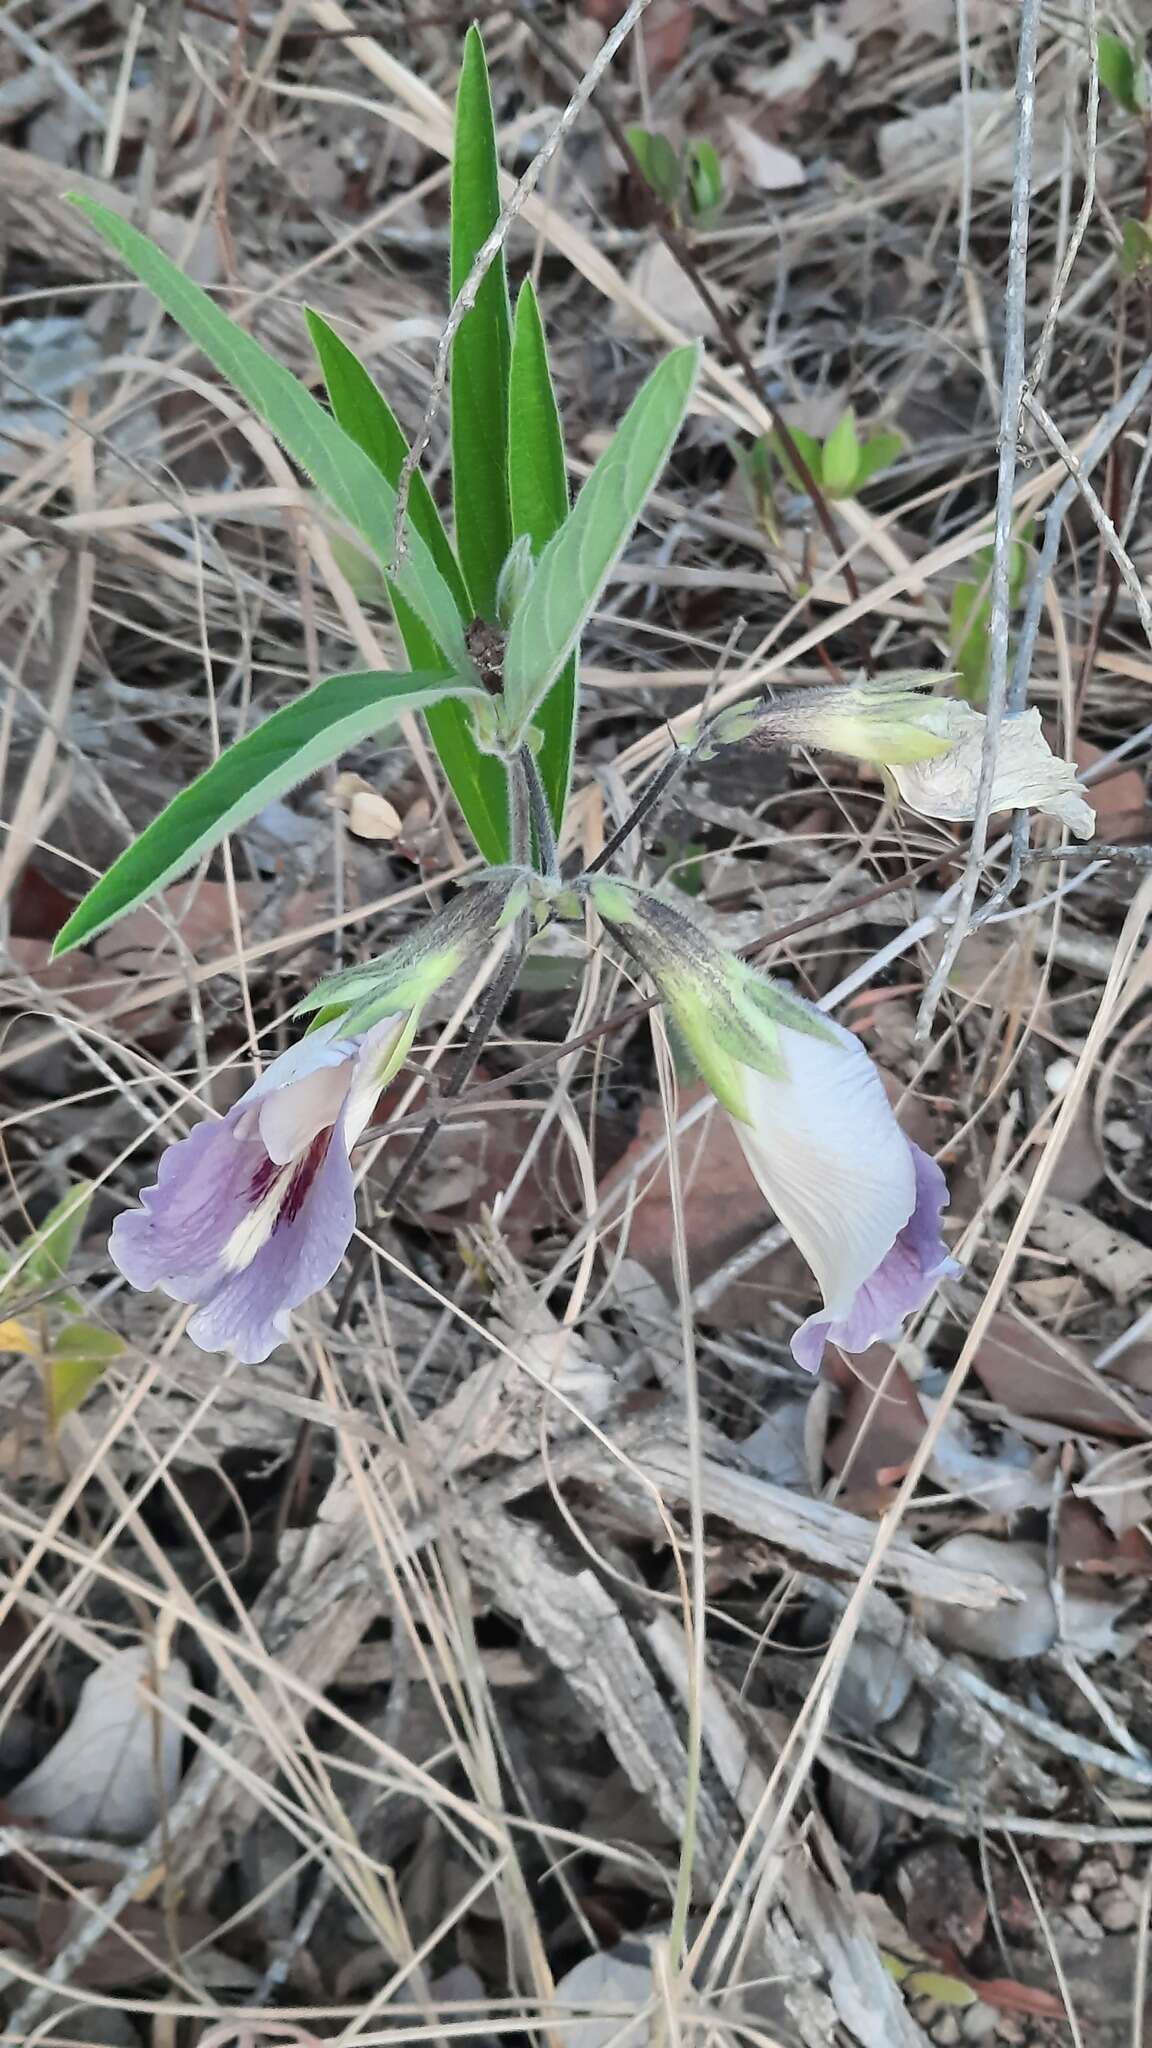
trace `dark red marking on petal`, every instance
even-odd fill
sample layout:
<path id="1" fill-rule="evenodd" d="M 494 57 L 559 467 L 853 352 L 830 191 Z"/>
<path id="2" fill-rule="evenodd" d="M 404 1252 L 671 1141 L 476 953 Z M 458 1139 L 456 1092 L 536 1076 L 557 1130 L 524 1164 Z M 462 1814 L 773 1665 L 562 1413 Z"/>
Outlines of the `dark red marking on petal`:
<path id="1" fill-rule="evenodd" d="M 252 1175 L 246 1190 L 246 1198 L 253 1207 L 257 1206 L 273 1185 L 284 1169 L 266 1155 Z"/>
<path id="2" fill-rule="evenodd" d="M 318 1171 L 324 1161 L 335 1126 L 329 1126 L 315 1135 L 295 1168 L 279 1211 L 274 1229 L 278 1229 L 282 1223 L 293 1221 L 300 1211 Z"/>

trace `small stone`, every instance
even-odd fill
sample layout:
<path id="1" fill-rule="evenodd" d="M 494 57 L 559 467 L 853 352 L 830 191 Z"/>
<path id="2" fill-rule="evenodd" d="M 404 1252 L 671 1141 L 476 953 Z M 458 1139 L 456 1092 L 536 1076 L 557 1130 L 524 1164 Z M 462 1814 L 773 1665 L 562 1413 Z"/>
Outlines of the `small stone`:
<path id="1" fill-rule="evenodd" d="M 1044 1078 L 1051 1094 L 1058 1095 L 1067 1088 L 1076 1070 L 1074 1061 L 1066 1057 L 1061 1057 L 1051 1062 L 1045 1070 Z"/>
<path id="2" fill-rule="evenodd" d="M 1130 1871 L 1135 1863 L 1136 1853 L 1134 1845 L 1127 1843 L 1118 1843 L 1112 1846 L 1112 1855 L 1118 1869 L 1124 1872 Z"/>
<path id="3" fill-rule="evenodd" d="M 1013 2016 L 1007 2015 L 999 2015 L 995 2039 L 999 2042 L 1011 2044 L 1016 2048 L 1016 2044 L 1026 2044 L 1029 2037 L 1022 2022 Z"/>
<path id="4" fill-rule="evenodd" d="M 1104 1136 L 1115 1148 L 1125 1153 L 1129 1153 L 1141 1150 L 1144 1142 L 1140 1133 L 1131 1125 L 1121 1120 L 1113 1119 L 1104 1125 Z"/>
<path id="5" fill-rule="evenodd" d="M 1060 1916 L 1067 1926 L 1089 1943 L 1099 1943 L 1101 1936 L 1101 1930 L 1090 1909 L 1082 1903 L 1072 1903 L 1063 1909 Z"/>
<path id="6" fill-rule="evenodd" d="M 964 2043 L 985 2043 L 993 2040 L 998 2032 L 998 2013 L 991 2007 L 978 2000 L 974 2005 L 968 2008 L 961 2017 L 960 2026 L 961 2037 Z"/>
<path id="7" fill-rule="evenodd" d="M 947 2010 L 932 2028 L 931 2039 L 941 2048 L 957 2048 L 962 2039 L 958 2015 L 954 2012 Z"/>
<path id="8" fill-rule="evenodd" d="M 1137 1924 L 1138 1910 L 1136 1902 L 1121 1888 L 1098 1892 L 1094 1899 L 1092 1909 L 1094 1918 L 1110 1933 L 1123 1933 L 1131 1930 Z"/>
<path id="9" fill-rule="evenodd" d="M 1093 1897 L 1093 1887 L 1081 1877 L 1071 1885 L 1069 1895 L 1073 1902 L 1086 1903 Z"/>
<path id="10" fill-rule="evenodd" d="M 1080 1857 L 1080 1846 L 1075 1842 L 1066 1838 L 1056 1838 L 1044 1845 L 1045 1861 L 1058 1868 L 1066 1868 L 1078 1864 Z"/>
<path id="11" fill-rule="evenodd" d="M 1116 1881 L 1116 1866 L 1109 1857 L 1100 1857 L 1085 1863 L 1078 1872 L 1078 1881 L 1089 1886 L 1093 1891 L 1113 1888 Z M 1074 1885 L 1073 1896 L 1078 1898 L 1079 1892 Z"/>

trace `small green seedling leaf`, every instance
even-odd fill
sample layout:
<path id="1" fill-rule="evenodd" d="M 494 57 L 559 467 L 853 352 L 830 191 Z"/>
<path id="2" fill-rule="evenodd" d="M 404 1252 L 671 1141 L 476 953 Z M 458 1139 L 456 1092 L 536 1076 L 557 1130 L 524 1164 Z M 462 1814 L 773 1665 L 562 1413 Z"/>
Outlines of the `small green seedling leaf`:
<path id="1" fill-rule="evenodd" d="M 55 1430 L 67 1415 L 77 1410 L 110 1363 L 123 1354 L 125 1345 L 119 1336 L 96 1325 L 80 1321 L 63 1330 L 44 1359 L 46 1401 L 50 1425 Z"/>
<path id="2" fill-rule="evenodd" d="M 627 138 L 647 184 L 667 206 L 674 207 L 679 200 L 684 178 L 684 167 L 672 144 L 662 135 L 639 126 L 627 128 Z"/>
<path id="3" fill-rule="evenodd" d="M 898 432 L 881 432 L 865 441 L 861 447 L 856 484 L 857 491 L 863 488 L 865 484 L 888 468 L 900 457 L 905 445 L 904 436 Z"/>
<path id="4" fill-rule="evenodd" d="M 1128 218 L 1122 223 L 1119 268 L 1122 275 L 1129 278 L 1136 276 L 1152 262 L 1152 229 L 1146 222 L 1133 218 Z"/>
<path id="5" fill-rule="evenodd" d="M 690 213 L 694 224 L 700 226 L 715 218 L 723 209 L 726 198 L 723 169 L 719 156 L 712 144 L 702 138 L 688 142 L 685 155 Z"/>
<path id="6" fill-rule="evenodd" d="M 959 673 L 959 693 L 972 704 L 981 707 L 987 696 L 989 603 L 986 595 L 981 601 L 982 584 L 964 580 L 955 587 L 950 611 L 949 642 L 953 662 Z"/>
<path id="7" fill-rule="evenodd" d="M 503 249 L 488 268 L 471 310 L 466 314 L 453 341 L 451 357 L 451 438 L 456 541 L 474 612 L 495 623 L 497 582 L 512 541 L 507 468 L 511 319 Z M 451 293 L 455 300 L 500 214 L 499 170 L 492 105 L 483 42 L 475 23 L 467 31 L 457 97 L 451 195 Z"/>
<path id="8" fill-rule="evenodd" d="M 424 712 L 442 767 L 483 856 L 497 865 L 507 860 L 510 852 L 507 774 L 502 762 L 477 748 L 467 706 L 448 697 Z M 364 366 L 317 312 L 307 309 L 306 317 L 334 414 L 341 427 L 367 453 L 391 489 L 395 490 L 409 448 L 398 422 Z M 471 621 L 472 607 L 465 581 L 427 484 L 418 470 L 411 479 L 409 521 L 424 541 L 454 599 L 463 625 Z M 387 590 L 411 667 L 416 671 L 433 671 L 441 664 L 438 649 L 426 626 L 394 584 Z"/>
<path id="9" fill-rule="evenodd" d="M 22 1290 L 39 1293 L 56 1285 L 64 1276 L 84 1227 L 95 1191 L 93 1182 L 81 1182 L 71 1189 L 47 1216 L 23 1250 L 19 1279 Z"/>
<path id="10" fill-rule="evenodd" d="M 792 441 L 818 487 L 823 485 L 823 449 L 817 439 L 796 426 L 790 426 L 789 431 Z M 806 485 L 792 461 L 791 454 L 779 433 L 774 430 L 768 437 L 768 446 L 793 488 L 797 490 L 806 490 Z"/>
<path id="11" fill-rule="evenodd" d="M 93 887 L 67 921 L 54 943 L 54 957 L 91 939 L 134 906 L 189 869 L 197 859 L 270 802 L 328 764 L 341 753 L 413 709 L 421 711 L 454 692 L 482 701 L 482 695 L 443 675 L 367 673 L 326 680 L 276 712 L 229 749 L 173 801 Z"/>
<path id="12" fill-rule="evenodd" d="M 1100 32 L 1097 38 L 1097 57 L 1100 82 L 1127 113 L 1136 114 L 1140 111 L 1137 95 L 1137 64 L 1132 52 L 1120 38 L 1110 33 Z"/>
<path id="13" fill-rule="evenodd" d="M 336 511 L 361 534 L 384 563 L 394 555 L 395 494 L 372 461 L 288 369 L 218 308 L 209 295 L 181 273 L 151 241 L 109 208 L 80 195 L 74 201 L 176 321 L 266 423 Z M 398 586 L 429 632 L 447 666 L 466 676 L 473 672 L 458 608 L 423 539 L 410 523 L 396 578 Z"/>
<path id="14" fill-rule="evenodd" d="M 546 337 L 535 291 L 529 278 L 522 287 L 516 305 L 511 369 L 508 472 L 514 533 L 529 540 L 537 558 L 569 516 L 569 502 L 562 429 L 549 368 Z M 571 774 L 577 706 L 577 654 L 572 652 L 534 716 L 542 736 L 537 759 L 555 831 L 560 832 Z"/>
<path id="15" fill-rule="evenodd" d="M 700 347 L 694 344 L 673 350 L 648 378 L 585 483 L 568 518 L 545 549 L 507 640 L 504 668 L 506 711 L 512 733 L 521 733 L 576 646 L 611 571 L 624 548 L 680 431 L 699 369 Z"/>
<path id="16" fill-rule="evenodd" d="M 856 430 L 853 412 L 850 407 L 824 442 L 822 454 L 822 476 L 823 486 L 828 495 L 834 498 L 843 498 L 851 495 L 856 485 L 860 464 L 860 443 Z"/>

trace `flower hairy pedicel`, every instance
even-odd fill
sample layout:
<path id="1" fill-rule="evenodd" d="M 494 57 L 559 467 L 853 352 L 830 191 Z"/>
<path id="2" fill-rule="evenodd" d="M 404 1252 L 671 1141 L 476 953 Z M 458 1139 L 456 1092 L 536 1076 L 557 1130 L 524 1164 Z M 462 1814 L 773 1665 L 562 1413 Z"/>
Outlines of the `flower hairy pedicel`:
<path id="1" fill-rule="evenodd" d="M 826 1340 L 852 1353 L 898 1334 L 905 1316 L 922 1306 L 942 1277 L 957 1270 L 940 1236 L 940 1217 L 949 1197 L 940 1167 L 904 1134 L 890 1106 L 880 1075 L 858 1039 L 814 1008 L 715 945 L 688 917 L 657 897 L 616 879 L 596 879 L 588 893 L 601 919 L 649 973 L 707 1082 L 730 1115 L 751 1170 L 770 1205 L 813 1271 L 823 1298 L 823 1308 L 808 1317 L 790 1340 L 794 1358 L 807 1370 L 818 1370 Z"/>
<path id="2" fill-rule="evenodd" d="M 142 1191 L 141 1206 L 116 1218 L 109 1243 L 112 1259 L 131 1286 L 162 1289 L 175 1300 L 195 1306 L 187 1332 L 203 1350 L 228 1352 L 243 1364 L 259 1363 L 290 1334 L 290 1312 L 333 1278 L 355 1227 L 355 1179 L 351 1155 L 383 1089 L 399 1068 L 414 1039 L 421 1010 L 434 991 L 512 921 L 528 900 L 526 883 L 512 869 L 460 894 L 449 907 L 378 960 L 329 978 L 298 1007 L 317 1012 L 314 1028 L 274 1061 L 221 1120 L 201 1123 L 164 1153 L 155 1185 Z"/>
<path id="3" fill-rule="evenodd" d="M 762 705 L 738 706 L 720 715 L 704 739 L 704 747 L 747 739 L 766 744 L 795 744 L 884 765 L 901 800 L 918 815 L 961 823 L 974 818 L 987 718 L 965 702 L 930 693 L 938 676 L 916 672 L 790 694 Z M 1003 716 L 998 733 L 991 810 L 1034 809 L 1057 818 L 1079 838 L 1092 838 L 1096 820 L 1072 762 L 1053 754 L 1043 732 L 1037 708 Z"/>

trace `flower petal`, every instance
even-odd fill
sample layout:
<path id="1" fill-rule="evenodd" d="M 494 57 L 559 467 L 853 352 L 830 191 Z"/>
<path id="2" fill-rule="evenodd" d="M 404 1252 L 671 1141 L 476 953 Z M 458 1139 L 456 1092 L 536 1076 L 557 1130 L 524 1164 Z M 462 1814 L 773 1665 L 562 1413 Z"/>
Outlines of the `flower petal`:
<path id="1" fill-rule="evenodd" d="M 743 1072 L 750 1122 L 734 1125 L 751 1168 L 770 1204 L 814 1272 L 830 1317 L 847 1316 L 857 1293 L 881 1263 L 912 1216 L 916 1201 L 916 1177 L 911 1146 L 896 1121 L 879 1075 L 860 1041 L 834 1025 L 838 1044 L 782 1029 L 779 1040 L 789 1071 L 778 1079 L 748 1068 Z"/>
<path id="2" fill-rule="evenodd" d="M 1096 819 L 1072 763 L 1053 754 L 1043 733 L 1039 711 L 1033 707 L 1022 713 L 1004 717 L 999 730 L 992 796 L 992 811 L 1030 808 L 1058 818 L 1078 837 L 1086 839 L 1094 835 Z M 891 771 L 904 803 L 921 815 L 960 823 L 973 818 L 980 775 L 986 719 L 968 706 L 950 702 L 936 708 L 947 713 L 947 729 L 953 742 L 947 753 L 913 764 L 892 763 Z"/>
<path id="3" fill-rule="evenodd" d="M 260 1364 L 289 1333 L 291 1311 L 329 1282 L 343 1258 L 355 1225 L 354 1175 L 339 1129 L 318 1136 L 288 1181 L 285 1200 L 272 1231 L 247 1265 L 224 1278 L 188 1323 L 188 1335 L 206 1351 L 227 1351 L 243 1364 Z"/>
<path id="4" fill-rule="evenodd" d="M 188 1136 L 167 1148 L 160 1161 L 156 1185 L 141 1192 L 141 1208 L 128 1211 L 116 1218 L 109 1241 L 112 1260 L 132 1286 L 145 1290 L 160 1286 L 176 1301 L 197 1301 L 214 1282 L 229 1237 L 243 1222 L 251 1207 L 249 1190 L 267 1155 L 258 1138 L 237 1135 L 245 1105 L 240 1101 L 224 1120 L 198 1125 Z"/>
<path id="5" fill-rule="evenodd" d="M 924 1305 L 941 1278 L 961 1270 L 949 1255 L 940 1234 L 939 1216 L 948 1202 L 947 1184 L 939 1166 L 918 1147 L 908 1141 L 916 1178 L 916 1207 L 875 1271 L 859 1286 L 846 1314 L 835 1317 L 827 1308 L 808 1318 L 791 1339 L 791 1349 L 798 1364 L 810 1371 L 817 1372 L 827 1340 L 850 1352 L 861 1352 L 877 1341 L 896 1337 L 906 1316 Z"/>

